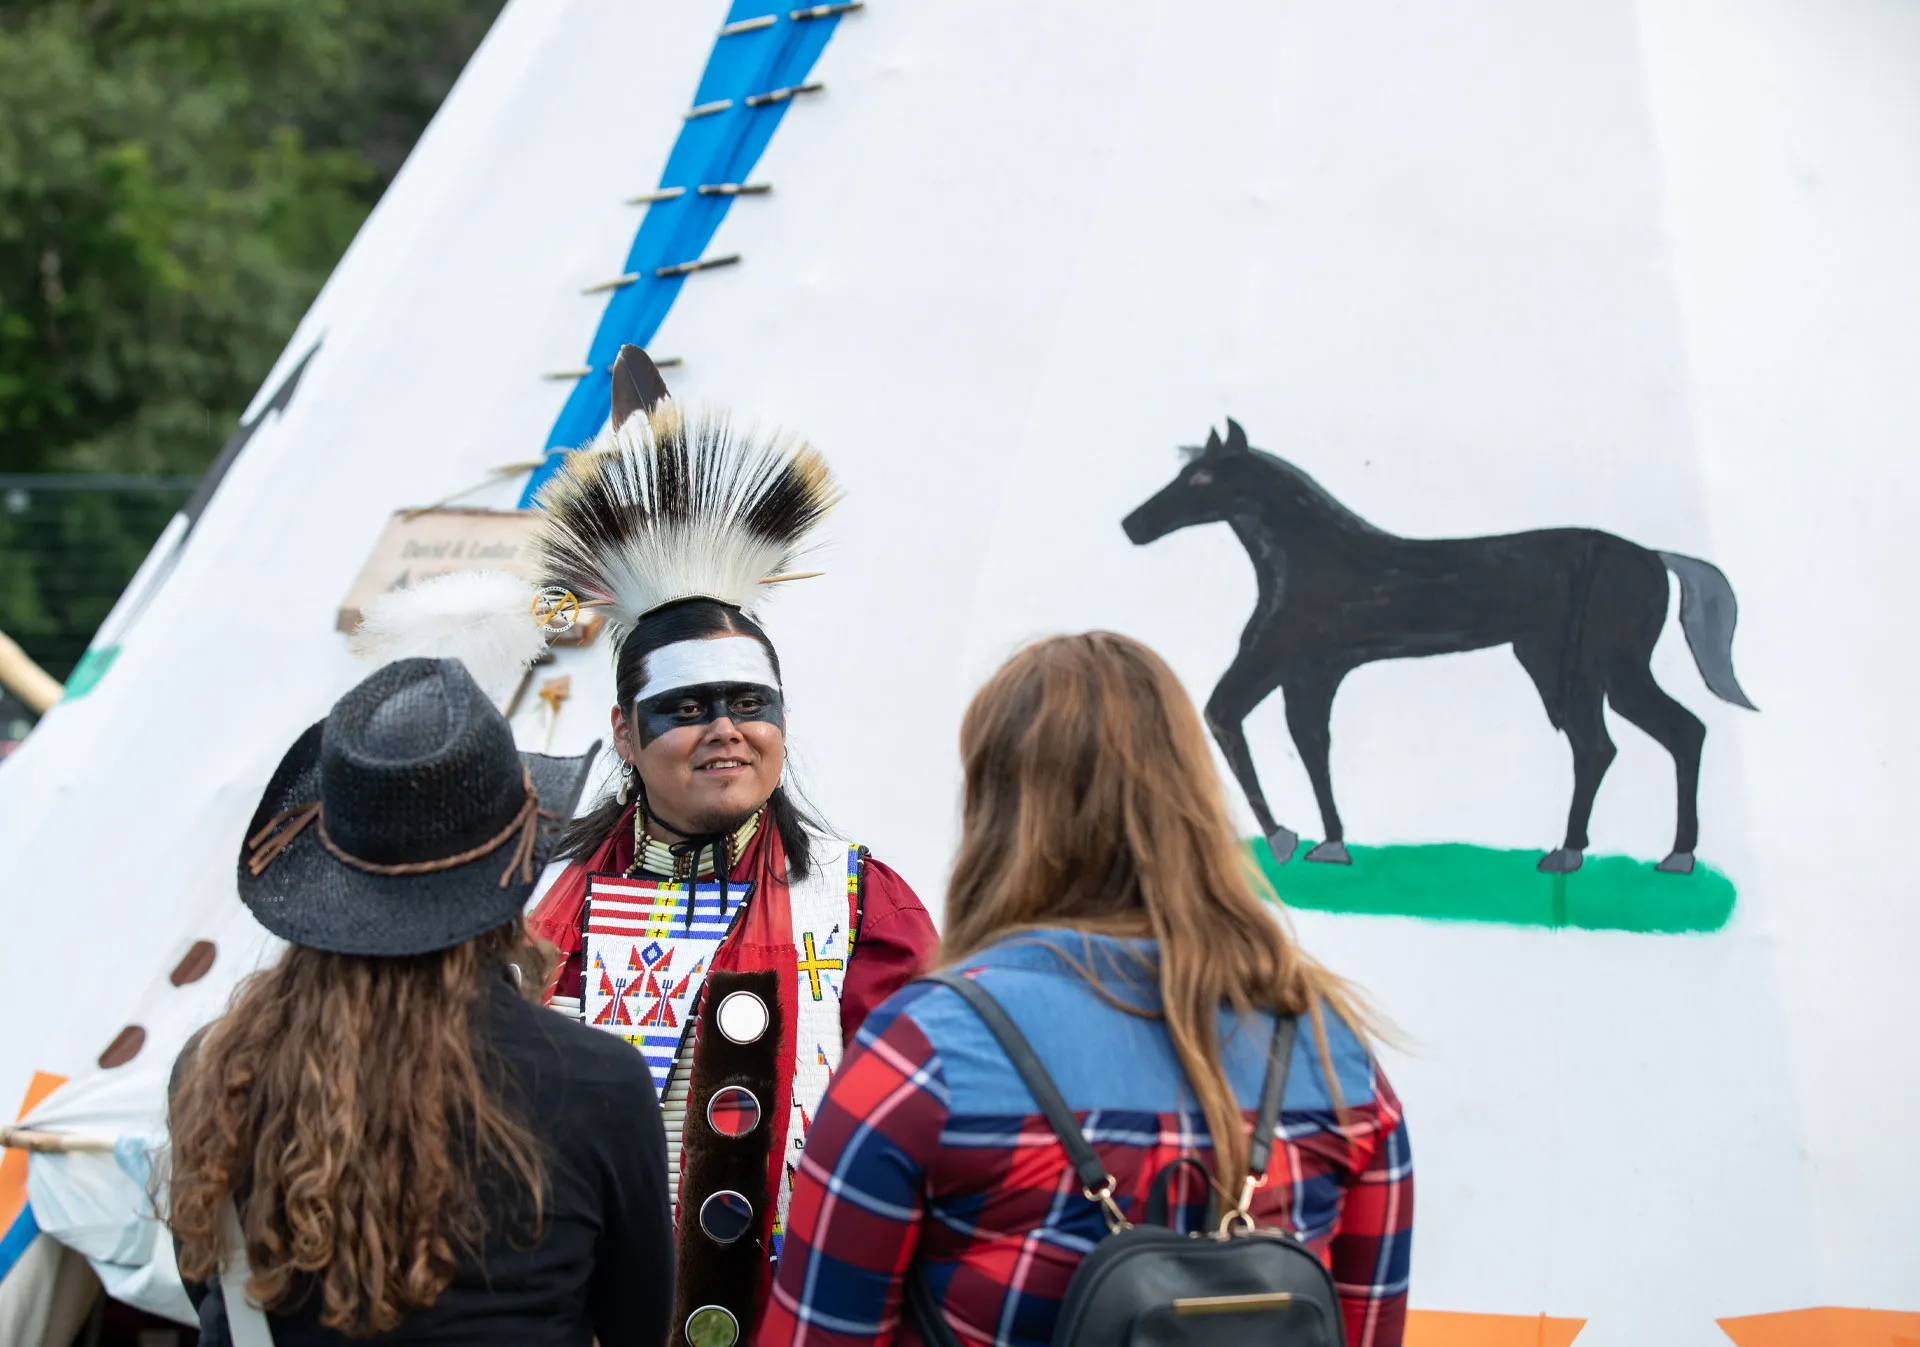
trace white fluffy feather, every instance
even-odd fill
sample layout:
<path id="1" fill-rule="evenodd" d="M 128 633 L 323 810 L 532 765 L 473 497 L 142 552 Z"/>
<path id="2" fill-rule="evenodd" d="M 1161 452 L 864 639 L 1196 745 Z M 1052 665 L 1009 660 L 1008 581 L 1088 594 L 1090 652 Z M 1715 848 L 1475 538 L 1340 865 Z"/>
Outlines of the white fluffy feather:
<path id="1" fill-rule="evenodd" d="M 358 658 L 382 665 L 405 657 L 461 659 L 479 687 L 497 703 L 510 694 L 526 669 L 546 646 L 546 636 L 533 616 L 534 587 L 506 571 L 462 571 L 429 578 L 409 588 L 384 593 L 368 604 L 348 647 Z"/>

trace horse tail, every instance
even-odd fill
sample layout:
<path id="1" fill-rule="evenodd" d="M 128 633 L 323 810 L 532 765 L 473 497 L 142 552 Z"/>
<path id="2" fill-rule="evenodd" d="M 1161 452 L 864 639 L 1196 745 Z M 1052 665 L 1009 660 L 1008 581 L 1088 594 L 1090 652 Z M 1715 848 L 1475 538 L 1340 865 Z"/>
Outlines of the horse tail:
<path id="1" fill-rule="evenodd" d="M 1698 670 L 1709 690 L 1722 700 L 1750 710 L 1758 710 L 1741 689 L 1733 667 L 1731 646 L 1737 619 L 1737 599 L 1724 573 L 1710 562 L 1671 552 L 1658 552 L 1659 557 L 1680 581 L 1680 623 Z"/>

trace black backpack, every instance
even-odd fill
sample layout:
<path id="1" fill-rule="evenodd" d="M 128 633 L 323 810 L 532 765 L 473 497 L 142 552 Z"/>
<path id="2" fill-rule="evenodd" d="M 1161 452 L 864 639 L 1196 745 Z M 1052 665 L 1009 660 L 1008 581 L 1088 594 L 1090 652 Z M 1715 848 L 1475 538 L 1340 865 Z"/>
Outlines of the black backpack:
<path id="1" fill-rule="evenodd" d="M 1249 1174 L 1238 1205 L 1211 1233 L 1184 1235 L 1165 1225 L 1168 1183 L 1182 1165 L 1208 1172 L 1191 1156 L 1166 1165 L 1151 1183 L 1144 1226 L 1127 1222 L 1112 1198 L 1113 1180 L 1080 1129 L 1070 1109 L 1024 1036 L 999 1004 L 974 981 L 949 971 L 926 977 L 962 995 L 990 1028 L 1062 1142 L 1088 1201 L 1102 1205 L 1110 1232 L 1084 1260 L 1070 1281 L 1051 1341 L 1055 1347 L 1339 1347 L 1346 1343 L 1338 1296 L 1330 1273 L 1311 1251 L 1285 1231 L 1255 1229 L 1247 1208 L 1267 1169 L 1296 1030 L 1293 1016 L 1278 1018 L 1249 1153 Z M 923 1275 L 917 1267 L 909 1273 L 905 1294 L 922 1338 L 934 1347 L 960 1347 Z M 1217 1208 L 1209 1197 L 1209 1221 Z"/>

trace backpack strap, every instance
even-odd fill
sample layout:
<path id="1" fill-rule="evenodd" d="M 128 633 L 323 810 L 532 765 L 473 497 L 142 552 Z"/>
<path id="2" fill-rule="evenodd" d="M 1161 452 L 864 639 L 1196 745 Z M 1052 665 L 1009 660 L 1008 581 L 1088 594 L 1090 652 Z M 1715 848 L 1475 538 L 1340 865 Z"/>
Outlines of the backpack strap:
<path id="1" fill-rule="evenodd" d="M 222 1213 L 222 1237 L 225 1248 L 219 1271 L 219 1293 L 223 1299 L 229 1340 L 236 1347 L 274 1347 L 272 1332 L 265 1313 L 248 1298 L 245 1289 L 251 1275 L 244 1233 L 234 1202 L 229 1195 Z"/>
<path id="2" fill-rule="evenodd" d="M 1237 1207 L 1222 1218 L 1219 1229 L 1223 1234 L 1238 1220 L 1246 1230 L 1254 1228 L 1249 1209 L 1254 1192 L 1265 1183 L 1291 1060 L 1298 1023 L 1297 1016 L 1277 1013 L 1260 1103 L 1249 1144 L 1248 1171 Z"/>
<path id="3" fill-rule="evenodd" d="M 1243 1210 L 1251 1198 L 1251 1193 L 1263 1184 L 1271 1156 L 1297 1028 L 1297 1017 L 1277 1014 L 1258 1110 L 1250 1137 L 1247 1183 L 1240 1206 Z M 1184 1156 L 1165 1165 L 1154 1177 L 1149 1188 L 1145 1220 L 1150 1225 L 1170 1225 L 1170 1184 L 1175 1173 L 1184 1168 L 1192 1168 L 1208 1186 L 1206 1223 L 1213 1226 L 1221 1222 L 1211 1171 L 1195 1156 Z M 1239 1216 L 1238 1209 L 1229 1216 Z"/>
<path id="4" fill-rule="evenodd" d="M 1049 1124 L 1061 1142 L 1088 1199 L 1104 1206 L 1109 1228 L 1116 1231 L 1129 1225 L 1111 1197 L 1115 1183 L 1081 1130 L 1069 1106 L 1023 1034 L 998 1002 L 973 980 L 952 970 L 927 975 L 923 980 L 937 983 L 959 994 L 987 1025 L 1040 1107 Z"/>
<path id="5" fill-rule="evenodd" d="M 1102 1204 L 1110 1230 L 1117 1231 L 1129 1225 L 1112 1198 L 1114 1181 L 1086 1139 L 1066 1102 L 1022 1032 L 998 1002 L 974 981 L 952 970 L 929 974 L 918 980 L 940 984 L 955 992 L 980 1016 L 1029 1090 L 1066 1151 L 1088 1199 Z M 916 1265 L 907 1273 L 905 1289 L 905 1301 L 923 1340 L 938 1347 L 962 1347 L 947 1321 L 922 1268 Z"/>
<path id="6" fill-rule="evenodd" d="M 1251 1177 L 1264 1178 L 1269 1163 L 1297 1031 L 1297 1016 L 1277 1014 L 1259 1111 L 1249 1149 L 1249 1172 Z"/>
<path id="7" fill-rule="evenodd" d="M 1186 1155 L 1169 1162 L 1156 1173 L 1149 1186 L 1144 1219 L 1146 1224 L 1172 1228 L 1170 1192 L 1172 1179 L 1179 1172 L 1190 1170 L 1198 1176 L 1206 1194 L 1204 1228 L 1216 1226 L 1219 1219 L 1219 1197 L 1214 1187 L 1212 1172 L 1197 1156 Z"/>
<path id="8" fill-rule="evenodd" d="M 1067 1103 L 1022 1032 L 1000 1004 L 976 982 L 953 970 L 927 974 L 916 980 L 937 983 L 955 992 L 980 1016 L 1035 1099 L 1065 1149 L 1083 1187 L 1084 1196 L 1103 1205 L 1111 1232 L 1130 1227 L 1112 1197 L 1114 1180 L 1087 1141 Z M 1238 1207 L 1221 1219 L 1222 1234 L 1238 1219 L 1248 1231 L 1254 1228 L 1248 1208 L 1253 1194 L 1265 1181 L 1297 1030 L 1297 1017 L 1277 1013 L 1260 1103 L 1249 1147 L 1249 1171 Z M 918 1261 L 906 1274 L 904 1302 L 923 1340 L 938 1347 L 961 1347 Z M 1163 1220 L 1171 1171 L 1188 1162 L 1205 1174 L 1205 1166 L 1191 1157 L 1166 1166 L 1155 1178 L 1149 1200 L 1149 1219 L 1158 1204 Z M 1209 1194 L 1209 1215 L 1214 1202 Z"/>

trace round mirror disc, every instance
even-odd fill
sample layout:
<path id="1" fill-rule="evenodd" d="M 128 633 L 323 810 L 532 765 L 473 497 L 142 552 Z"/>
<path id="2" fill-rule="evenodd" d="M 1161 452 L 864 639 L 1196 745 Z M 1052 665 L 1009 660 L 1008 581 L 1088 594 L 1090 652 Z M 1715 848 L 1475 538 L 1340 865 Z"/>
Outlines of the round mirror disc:
<path id="1" fill-rule="evenodd" d="M 731 1244 L 747 1234 L 753 1223 L 754 1215 L 752 1206 L 742 1194 L 731 1190 L 722 1190 L 712 1194 L 703 1201 L 699 1209 L 699 1224 L 708 1237 L 721 1244 Z"/>
<path id="2" fill-rule="evenodd" d="M 734 1315 L 722 1306 L 707 1305 L 694 1310 L 689 1316 L 685 1326 L 685 1337 L 691 1347 L 734 1347 L 739 1337 L 738 1323 Z"/>
<path id="3" fill-rule="evenodd" d="M 742 1046 L 756 1042 L 766 1033 L 770 1023 L 770 1013 L 764 1001 L 754 993 L 746 991 L 735 991 L 724 997 L 715 1010 L 715 1020 L 722 1034 L 731 1042 Z"/>
<path id="4" fill-rule="evenodd" d="M 761 1114 L 760 1104 L 753 1092 L 744 1086 L 732 1085 L 716 1091 L 708 1102 L 706 1114 L 709 1125 L 720 1137 L 739 1138 L 748 1135 L 757 1127 Z"/>

